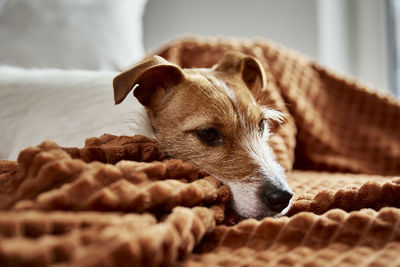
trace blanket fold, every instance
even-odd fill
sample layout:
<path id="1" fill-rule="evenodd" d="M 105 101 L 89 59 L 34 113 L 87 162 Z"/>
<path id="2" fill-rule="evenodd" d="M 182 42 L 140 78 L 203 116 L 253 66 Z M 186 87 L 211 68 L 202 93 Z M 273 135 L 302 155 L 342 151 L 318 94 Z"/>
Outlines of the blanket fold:
<path id="1" fill-rule="evenodd" d="M 165 157 L 159 145 L 155 140 L 141 136 L 115 136 L 107 134 L 100 137 L 89 137 L 83 148 L 63 148 L 50 141 L 22 150 L 16 162 L 0 160 L 0 266 L 169 266 L 173 265 L 196 266 L 286 266 L 290 265 L 305 266 L 400 266 L 400 178 L 394 176 L 400 175 L 400 103 L 388 96 L 383 96 L 354 80 L 331 72 L 308 58 L 268 41 L 218 38 L 187 37 L 173 41 L 158 51 L 159 55 L 183 67 L 211 67 L 229 50 L 236 50 L 255 56 L 262 62 L 267 74 L 268 86 L 263 90 L 253 93 L 259 102 L 287 113 L 286 123 L 276 128 L 270 143 L 278 160 L 286 169 L 289 183 L 295 194 L 287 217 L 240 220 L 230 207 L 231 192 L 215 178 L 191 163 Z"/>

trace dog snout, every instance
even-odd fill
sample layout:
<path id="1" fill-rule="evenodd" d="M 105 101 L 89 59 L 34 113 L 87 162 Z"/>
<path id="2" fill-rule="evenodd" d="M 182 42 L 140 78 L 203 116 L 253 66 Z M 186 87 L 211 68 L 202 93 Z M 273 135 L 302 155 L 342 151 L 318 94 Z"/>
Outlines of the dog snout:
<path id="1" fill-rule="evenodd" d="M 263 191 L 263 200 L 270 210 L 279 213 L 281 212 L 288 206 L 293 195 L 293 193 L 288 190 L 275 187 L 270 187 Z"/>

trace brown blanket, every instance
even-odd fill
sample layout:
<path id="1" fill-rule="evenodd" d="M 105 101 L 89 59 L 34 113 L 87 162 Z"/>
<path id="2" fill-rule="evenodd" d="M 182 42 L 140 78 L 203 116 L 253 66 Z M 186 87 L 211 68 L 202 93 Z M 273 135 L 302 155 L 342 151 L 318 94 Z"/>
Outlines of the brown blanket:
<path id="1" fill-rule="evenodd" d="M 400 103 L 389 97 L 379 95 L 349 78 L 344 78 L 325 69 L 309 59 L 270 42 L 232 39 L 196 38 L 184 38 L 172 42 L 158 53 L 167 59 L 184 67 L 210 67 L 227 51 L 234 49 L 256 56 L 264 65 L 269 83 L 266 92 L 254 92 L 260 102 L 288 113 L 286 124 L 278 128 L 271 142 L 278 159 L 288 171 L 288 181 L 295 193 L 293 205 L 287 216 L 280 218 L 266 218 L 260 221 L 250 219 L 237 223 L 237 218 L 230 208 L 230 193 L 228 188 L 190 163 L 163 158 L 158 143 L 145 137 L 119 137 L 108 135 L 87 139 L 85 148 L 62 148 L 51 142 L 22 150 L 17 162 L 0 161 L 0 266 L 45 265 L 85 266 L 145 266 L 182 264 L 199 266 L 226 265 L 318 265 L 361 265 L 400 266 L 400 179 L 392 177 L 400 174 Z"/>

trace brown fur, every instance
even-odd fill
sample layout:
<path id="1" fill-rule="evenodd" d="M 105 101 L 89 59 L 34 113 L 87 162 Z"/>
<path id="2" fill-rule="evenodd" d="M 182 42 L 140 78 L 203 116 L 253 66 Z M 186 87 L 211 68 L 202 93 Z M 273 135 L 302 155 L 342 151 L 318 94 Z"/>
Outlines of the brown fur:
<path id="1" fill-rule="evenodd" d="M 270 171 L 268 175 L 261 173 L 260 169 L 264 163 L 260 163 L 263 159 L 257 160 L 254 155 L 246 145 L 251 140 L 261 140 L 263 136 L 257 137 L 260 121 L 264 119 L 274 119 L 265 117 L 265 109 L 256 103 L 250 90 L 262 90 L 266 82 L 263 67 L 256 59 L 237 52 L 230 52 L 217 64 L 211 69 L 183 69 L 157 56 L 152 57 L 131 69 L 121 74 L 114 79 L 115 100 L 118 105 L 134 87 L 134 96 L 146 107 L 156 137 L 168 155 L 193 162 L 225 183 L 235 182 L 246 183 L 257 187 L 258 194 L 257 199 L 261 199 L 262 192 L 275 177 L 284 176 L 284 174 L 274 174 L 275 167 L 263 166 Z M 195 132 L 210 128 L 217 129 L 223 137 L 223 143 L 211 146 L 201 141 Z M 268 146 L 268 157 L 275 162 Z M 262 127 L 264 131 L 268 132 L 267 127 Z M 267 139 L 262 140 L 267 143 Z"/>
<path id="2" fill-rule="evenodd" d="M 194 162 L 208 171 L 220 177 L 238 179 L 252 174 L 254 167 L 252 161 L 247 154 L 242 152 L 240 139 L 246 137 L 246 130 L 238 121 L 239 112 L 245 115 L 249 128 L 254 131 L 258 131 L 258 123 L 264 117 L 261 107 L 255 103 L 249 89 L 258 86 L 262 88 L 265 83 L 265 74 L 259 62 L 255 59 L 236 52 L 231 52 L 217 65 L 212 69 L 191 69 L 183 70 L 161 58 L 156 56 L 150 59 L 115 78 L 114 83 L 116 103 L 121 102 L 129 92 L 134 84 L 138 83 L 139 87 L 133 92 L 141 103 L 146 106 L 157 138 L 170 156 L 177 157 Z M 195 130 L 208 128 L 212 126 L 220 130 L 224 136 L 224 144 L 213 148 L 211 154 L 210 147 L 201 143 L 194 134 Z M 214 83 L 216 79 L 224 81 L 234 92 L 237 97 L 236 103 L 232 103 L 223 88 Z M 237 164 L 227 164 L 233 161 Z"/>

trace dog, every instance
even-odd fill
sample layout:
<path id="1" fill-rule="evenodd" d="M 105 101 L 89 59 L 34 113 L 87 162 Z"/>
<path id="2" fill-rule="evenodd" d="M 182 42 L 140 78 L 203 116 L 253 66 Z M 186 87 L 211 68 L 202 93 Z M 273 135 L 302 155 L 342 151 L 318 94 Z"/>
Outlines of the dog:
<path id="1" fill-rule="evenodd" d="M 237 52 L 227 53 L 213 68 L 199 69 L 183 69 L 156 55 L 138 64 L 126 72 L 38 69 L 29 70 L 10 67 L 0 67 L 0 123 L 7 126 L 2 129 L 0 141 L 0 158 L 15 160 L 20 150 L 28 146 L 38 144 L 47 138 L 62 146 L 81 147 L 88 136 L 98 136 L 104 133 L 120 135 L 133 135 L 138 134 L 157 138 L 165 152 L 170 156 L 190 161 L 211 174 L 230 187 L 233 197 L 233 207 L 241 217 L 261 219 L 266 216 L 282 216 L 289 210 L 292 192 L 286 181 L 284 170 L 276 161 L 267 141 L 271 134 L 270 126 L 273 122 L 282 120 L 282 114 L 257 104 L 250 91 L 265 88 L 266 81 L 264 69 L 257 59 Z M 126 97 L 132 90 L 135 97 Z M 115 90 L 110 90 L 111 81 Z"/>
<path id="2" fill-rule="evenodd" d="M 113 81 L 115 103 L 120 104 L 132 90 L 138 101 L 145 107 L 156 138 L 168 155 L 192 162 L 230 187 L 233 197 L 233 207 L 242 218 L 262 218 L 266 216 L 282 216 L 288 211 L 293 193 L 286 181 L 284 169 L 277 163 L 267 141 L 270 136 L 269 124 L 273 121 L 281 122 L 283 115 L 279 112 L 259 105 L 251 94 L 251 90 L 263 90 L 266 82 L 265 73 L 261 63 L 255 58 L 236 52 L 230 52 L 223 57 L 220 62 L 211 68 L 183 69 L 158 56 L 154 56 L 117 76 Z"/>

